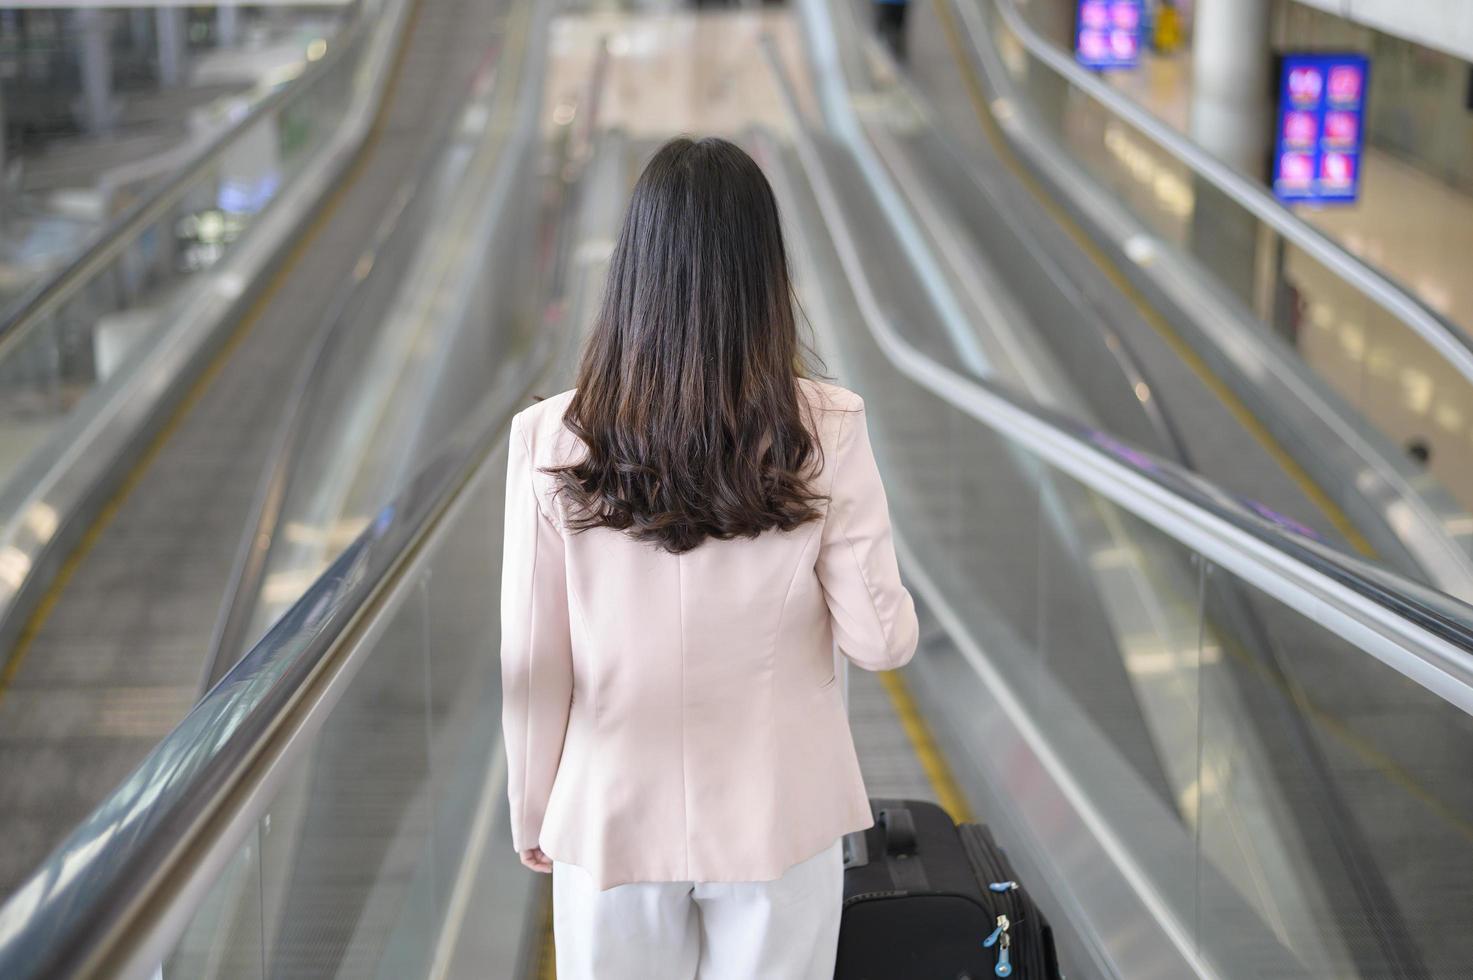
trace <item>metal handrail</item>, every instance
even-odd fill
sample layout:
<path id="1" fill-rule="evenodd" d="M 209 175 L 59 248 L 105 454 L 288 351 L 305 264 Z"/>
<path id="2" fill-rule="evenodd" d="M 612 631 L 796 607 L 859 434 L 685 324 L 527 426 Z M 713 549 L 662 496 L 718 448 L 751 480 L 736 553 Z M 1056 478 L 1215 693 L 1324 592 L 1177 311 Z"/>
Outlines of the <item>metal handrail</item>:
<path id="1" fill-rule="evenodd" d="M 292 468 L 307 422 L 309 400 L 320 391 L 322 379 L 331 362 L 330 356 L 352 324 L 346 314 L 367 277 L 355 274 L 336 296 L 285 398 L 282 422 L 274 435 L 268 463 L 240 541 L 237 556 L 213 633 L 202 678 L 202 694 L 217 683 L 243 651 L 247 629 L 265 570 L 270 544 L 276 534 Z M 400 224 L 400 219 L 435 157 L 429 154 L 416 175 L 401 186 L 356 267 L 370 270 Z"/>
<path id="2" fill-rule="evenodd" d="M 1101 317 L 1089 319 L 1088 326 L 1103 338 L 1105 350 L 1132 391 L 1139 391 L 1142 386 L 1151 391 L 1158 389 L 1134 349 L 1111 323 Z M 1172 418 L 1164 411 L 1160 399 L 1150 398 L 1138 403 L 1154 433 L 1173 460 L 1190 469 L 1195 469 L 1191 450 Z M 994 187 L 980 179 L 975 168 L 965 166 L 964 151 L 952 141 L 942 141 L 943 150 L 958 161 L 975 191 L 994 205 L 1007 223 L 1013 220 L 1002 204 Z M 905 72 L 895 71 L 895 84 L 920 109 L 921 99 L 914 81 Z M 866 38 L 873 56 L 886 60 L 889 65 L 898 68 L 890 52 L 875 38 Z M 1042 264 L 1053 265 L 1031 239 L 1021 238 L 1022 244 Z M 1077 293 L 1077 289 L 1060 274 L 1050 271 L 1055 287 L 1064 292 Z M 889 159 L 895 150 L 876 141 L 876 147 L 882 158 Z M 942 254 L 949 257 L 950 253 L 943 249 Z"/>
<path id="3" fill-rule="evenodd" d="M 1275 597 L 1466 713 L 1473 714 L 1473 607 L 1329 547 L 1288 518 L 1238 498 L 1196 474 L 1042 406 L 989 381 L 962 374 L 932 359 L 905 340 L 874 291 L 840 200 L 818 156 L 788 73 L 769 37 L 763 48 L 794 123 L 799 156 L 808 175 L 863 320 L 881 349 L 897 369 L 923 388 L 1188 548 Z M 819 86 L 837 85 L 832 66 L 819 66 Z M 842 95 L 822 92 L 827 106 L 848 105 Z M 816 36 L 814 44 L 832 43 Z"/>
<path id="4" fill-rule="evenodd" d="M 308 96 L 369 35 L 363 0 L 355 0 L 347 27 L 332 40 L 322 58 L 309 62 L 295 81 L 274 91 L 253 106 L 234 124 L 212 137 L 187 165 L 171 175 L 98 233 L 77 256 L 45 280 L 29 288 L 17 305 L 11 308 L 0 322 L 0 359 L 8 353 L 52 312 L 78 291 L 190 189 L 200 174 L 224 156 L 255 124 Z"/>
<path id="5" fill-rule="evenodd" d="M 323 382 L 346 335 L 361 326 L 349 315 L 371 272 L 378 271 L 390 243 L 404 233 L 404 221 L 412 200 L 418 209 L 428 206 L 424 189 L 441 167 L 442 154 L 428 153 L 413 172 L 401 181 L 367 246 L 354 264 L 354 274 L 330 303 L 284 401 L 281 421 L 274 435 L 268 461 L 240 541 L 225 600 L 217 618 L 202 679 L 201 694 L 217 683 L 246 649 L 246 631 L 255 610 L 272 543 L 276 537 L 291 478 L 311 412 L 322 395 Z M 462 122 L 451 112 L 431 139 L 432 145 L 442 145 Z M 481 67 L 472 83 L 472 98 L 476 86 L 500 60 L 499 56 Z"/>
<path id="6" fill-rule="evenodd" d="M 281 754 L 306 743 L 292 737 L 306 723 L 299 717 L 282 747 L 283 726 L 315 684 L 341 672 L 357 629 L 386 601 L 419 549 L 443 518 L 509 423 L 513 407 L 507 397 L 486 405 L 335 561 L 292 608 L 148 756 L 139 767 L 0 910 L 0 975 L 13 978 L 88 974 L 112 953 L 111 944 L 136 945 L 129 926 L 156 897 L 164 879 L 214 821 L 241 817 L 225 803 L 235 793 L 278 773 Z"/>
<path id="7" fill-rule="evenodd" d="M 1014 0 L 991 0 L 1009 27 L 1034 57 L 1153 141 L 1174 158 L 1214 186 L 1398 320 L 1406 324 L 1445 359 L 1467 381 L 1473 385 L 1473 343 L 1461 329 L 1443 319 L 1406 290 L 1293 213 L 1257 183 L 1230 166 L 1079 65 L 1068 54 L 1041 36 L 1018 10 Z M 959 0 L 943 0 L 954 4 L 975 41 L 977 5 Z"/>

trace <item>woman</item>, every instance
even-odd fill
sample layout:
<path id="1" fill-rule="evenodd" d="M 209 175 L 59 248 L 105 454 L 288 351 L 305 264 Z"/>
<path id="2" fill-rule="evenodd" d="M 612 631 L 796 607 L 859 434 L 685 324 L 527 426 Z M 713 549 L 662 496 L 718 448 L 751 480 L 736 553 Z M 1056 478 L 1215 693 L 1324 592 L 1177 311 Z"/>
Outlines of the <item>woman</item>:
<path id="1" fill-rule="evenodd" d="M 834 648 L 867 670 L 893 669 L 910 660 L 918 635 L 913 603 L 900 582 L 883 491 L 857 395 L 803 377 L 789 279 L 775 198 L 755 162 L 729 141 L 678 139 L 661 148 L 639 179 L 612 259 L 603 303 L 573 389 L 518 414 L 510 438 L 502 596 L 504 722 L 513 838 L 524 865 L 553 874 L 558 977 L 804 980 L 832 976 L 841 904 L 840 837 L 872 824 L 835 668 Z"/>

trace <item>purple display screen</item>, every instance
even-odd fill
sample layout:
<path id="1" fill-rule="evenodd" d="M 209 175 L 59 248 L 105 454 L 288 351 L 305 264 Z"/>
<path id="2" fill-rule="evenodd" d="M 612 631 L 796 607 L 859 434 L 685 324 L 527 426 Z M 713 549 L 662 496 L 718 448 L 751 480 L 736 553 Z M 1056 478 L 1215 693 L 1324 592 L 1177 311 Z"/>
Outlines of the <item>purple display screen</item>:
<path id="1" fill-rule="evenodd" d="M 1143 0 L 1079 0 L 1076 24 L 1076 58 L 1083 66 L 1103 70 L 1110 69 L 1133 68 L 1139 63 L 1143 14 Z"/>
<path id="2" fill-rule="evenodd" d="M 1319 54 L 1291 54 L 1283 58 L 1272 182 L 1276 196 L 1287 202 L 1312 203 L 1351 203 L 1357 200 L 1360 183 L 1366 94 L 1369 75 L 1369 58 L 1360 54 Z"/>

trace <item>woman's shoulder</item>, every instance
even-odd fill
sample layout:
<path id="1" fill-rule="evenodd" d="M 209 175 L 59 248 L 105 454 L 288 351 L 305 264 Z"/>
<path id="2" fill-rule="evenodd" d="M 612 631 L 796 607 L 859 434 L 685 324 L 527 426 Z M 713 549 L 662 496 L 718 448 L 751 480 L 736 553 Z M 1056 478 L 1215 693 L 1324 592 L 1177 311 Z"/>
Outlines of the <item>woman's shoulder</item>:
<path id="1" fill-rule="evenodd" d="M 533 453 L 540 456 L 558 450 L 571 434 L 563 424 L 563 418 L 576 390 L 570 389 L 558 394 L 546 397 L 523 409 L 513 417 L 512 432 L 524 440 Z"/>
<path id="2" fill-rule="evenodd" d="M 826 471 L 843 451 L 843 447 L 852 443 L 853 433 L 864 426 L 864 403 L 859 395 L 841 386 L 802 377 L 798 385 L 810 406 L 807 423 L 820 448 L 819 466 Z"/>
<path id="3" fill-rule="evenodd" d="M 863 410 L 864 404 L 860 396 L 849 390 L 837 385 L 809 378 L 798 378 L 799 390 L 804 393 L 815 410 L 828 413 L 850 413 Z"/>
<path id="4" fill-rule="evenodd" d="M 570 389 L 558 394 L 541 398 L 515 415 L 513 425 L 529 435 L 537 431 L 561 426 L 563 417 L 577 389 Z"/>

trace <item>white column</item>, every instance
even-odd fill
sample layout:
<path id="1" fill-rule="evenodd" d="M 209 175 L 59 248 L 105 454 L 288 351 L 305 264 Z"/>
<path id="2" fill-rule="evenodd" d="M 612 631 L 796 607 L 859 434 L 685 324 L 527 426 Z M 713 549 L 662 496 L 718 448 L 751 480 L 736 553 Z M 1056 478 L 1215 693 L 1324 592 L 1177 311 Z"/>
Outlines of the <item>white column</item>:
<path id="1" fill-rule="evenodd" d="M 1059 47 L 1072 51 L 1075 43 L 1074 34 L 1075 0 L 1052 0 L 1046 3 L 1040 3 L 1034 0 L 1020 5 L 1026 18 L 1035 29 Z"/>
<path id="2" fill-rule="evenodd" d="M 1193 30 L 1193 68 L 1190 128 L 1192 137 L 1211 153 L 1255 179 L 1267 181 L 1272 131 L 1270 87 L 1270 0 L 1196 0 Z M 1278 289 L 1277 273 L 1269 283 L 1260 283 L 1260 237 L 1257 219 L 1205 180 L 1195 179 L 1191 235 L 1193 251 L 1201 261 L 1249 307 L 1255 308 L 1266 289 Z"/>
<path id="3" fill-rule="evenodd" d="M 8 214 L 8 197 L 6 176 L 7 160 L 5 154 L 5 113 L 3 92 L 0 92 L 0 229 L 4 228 Z"/>
<path id="4" fill-rule="evenodd" d="M 239 43 L 240 23 L 238 6 L 234 3 L 223 3 L 218 6 L 216 20 L 218 46 L 222 48 L 235 47 Z"/>
<path id="5" fill-rule="evenodd" d="M 166 87 L 177 87 L 182 83 L 185 58 L 185 9 L 175 6 L 163 6 L 155 10 L 160 84 Z"/>
<path id="6" fill-rule="evenodd" d="M 1067 125 L 1065 117 L 1070 101 L 1070 86 L 1065 79 L 1045 64 L 1030 61 L 1021 89 L 1026 92 L 1026 99 L 1049 127 L 1057 129 Z M 1063 50 L 1072 52 L 1075 46 L 1074 23 L 1076 0 L 1027 0 L 1019 6 L 1026 20 L 1041 35 Z M 912 6 L 922 6 L 917 0 L 912 0 Z"/>
<path id="7" fill-rule="evenodd" d="M 1194 22 L 1191 134 L 1199 143 L 1225 161 L 1258 178 L 1265 177 L 1271 134 L 1271 103 L 1270 0 L 1196 0 Z"/>
<path id="8" fill-rule="evenodd" d="M 81 105 L 84 124 L 89 132 L 103 131 L 111 125 L 115 112 L 112 89 L 112 74 L 110 36 L 110 11 L 95 7 L 84 7 L 77 10 L 76 15 L 82 47 L 81 67 L 83 96 Z"/>

